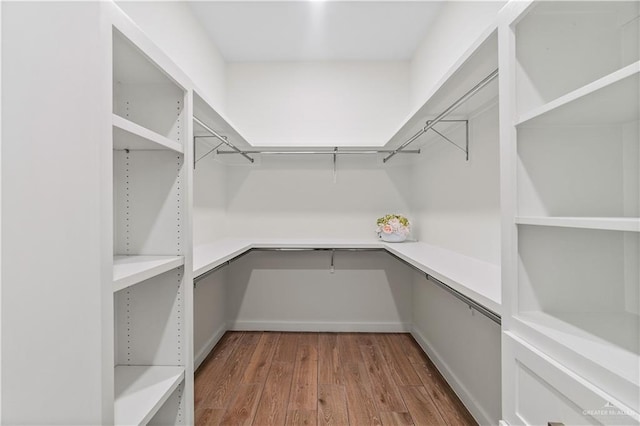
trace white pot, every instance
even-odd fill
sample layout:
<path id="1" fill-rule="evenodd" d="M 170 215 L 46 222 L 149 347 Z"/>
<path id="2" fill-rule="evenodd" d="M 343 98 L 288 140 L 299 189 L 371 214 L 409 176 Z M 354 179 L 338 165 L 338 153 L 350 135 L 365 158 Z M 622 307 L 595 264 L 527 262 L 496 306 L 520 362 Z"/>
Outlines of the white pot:
<path id="1" fill-rule="evenodd" d="M 403 233 L 396 232 L 390 233 L 379 232 L 378 235 L 379 239 L 380 239 L 386 242 L 401 242 L 406 240 L 407 236 Z"/>

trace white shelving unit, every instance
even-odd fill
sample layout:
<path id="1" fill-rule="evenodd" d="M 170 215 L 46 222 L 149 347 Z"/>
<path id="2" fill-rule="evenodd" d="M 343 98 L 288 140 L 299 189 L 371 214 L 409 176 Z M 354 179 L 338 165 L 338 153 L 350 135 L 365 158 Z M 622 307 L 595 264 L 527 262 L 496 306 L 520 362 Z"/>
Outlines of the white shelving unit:
<path id="1" fill-rule="evenodd" d="M 390 148 L 394 148 L 401 144 L 426 125 L 426 121 L 435 118 L 468 91 L 498 68 L 497 26 L 492 26 L 482 33 L 478 38 L 425 97 L 425 102 L 410 113 L 387 143 Z M 445 120 L 461 120 L 470 119 L 497 103 L 498 93 L 498 79 L 496 78 L 453 111 L 444 121 L 437 125 L 436 129 L 445 134 L 460 127 L 460 123 L 450 123 Z M 440 136 L 430 133 L 419 141 L 414 142 L 408 149 L 415 149 Z"/>
<path id="2" fill-rule="evenodd" d="M 115 370 L 115 408 L 114 423 L 118 425 L 145 425 L 149 422 L 171 395 L 184 380 L 185 375 L 183 367 L 157 366 L 118 366 Z"/>
<path id="3" fill-rule="evenodd" d="M 502 113 L 503 232 L 504 332 L 517 338 L 504 338 L 503 381 L 503 409 L 506 421 L 513 424 L 526 423 L 534 418 L 513 395 L 526 393 L 533 386 L 557 391 L 562 397 L 553 402 L 554 406 L 579 407 L 578 416 L 568 408 L 559 411 L 549 402 L 538 409 L 548 413 L 547 422 L 591 422 L 591 412 L 607 410 L 618 413 L 597 418 L 604 424 L 638 424 L 640 408 L 640 122 L 639 95 L 640 69 L 638 41 L 640 16 L 640 3 L 632 1 L 590 2 L 539 2 L 523 5 L 504 20 L 501 29 L 501 72 L 506 93 Z M 564 378 L 566 390 L 547 377 L 555 362 L 581 378 Z M 579 397 L 584 379 L 592 393 L 605 396 L 608 406 L 591 406 Z M 526 351 L 537 351 L 554 362 L 528 364 Z M 527 349 L 519 347 L 521 340 L 531 345 Z"/>
<path id="4" fill-rule="evenodd" d="M 574 353 L 579 354 L 591 363 L 593 369 L 602 369 L 605 374 L 613 374 L 628 382 L 627 386 L 621 386 L 620 389 L 628 390 L 630 386 L 638 387 L 640 383 L 638 376 L 629 373 L 637 369 L 638 358 L 634 348 L 636 344 L 632 339 L 640 333 L 638 325 L 639 319 L 638 315 L 627 313 L 579 313 L 531 311 L 519 314 L 517 318 L 524 326 L 529 327 L 532 334 L 537 334 L 540 341 L 550 337 L 555 345 L 554 352 L 561 354 L 565 352 L 564 358 L 570 358 Z"/>
<path id="5" fill-rule="evenodd" d="M 438 279 L 450 287 L 499 315 L 501 310 L 500 303 L 500 280 L 498 267 L 451 251 L 420 242 L 406 242 L 402 244 L 386 243 L 379 240 L 344 239 L 254 239 L 226 239 L 213 243 L 199 245 L 194 248 L 194 278 L 202 275 L 251 250 L 264 248 L 284 250 L 317 249 L 383 249 L 403 260 L 418 269 Z"/>
<path id="6" fill-rule="evenodd" d="M 182 154 L 184 150 L 182 145 L 168 138 L 158 134 L 146 128 L 115 114 L 113 114 L 114 140 L 114 149 L 121 150 L 164 150 L 169 149 Z"/>
<path id="7" fill-rule="evenodd" d="M 639 84 L 640 62 L 636 62 L 625 67 L 541 106 L 525 113 L 516 120 L 517 126 L 526 126 L 560 124 L 583 124 L 588 122 L 599 123 L 631 121 L 638 116 L 638 108 L 636 103 Z"/>
<path id="8" fill-rule="evenodd" d="M 184 256 L 114 256 L 114 293 L 128 287 L 134 285 L 158 275 L 184 265 Z"/>
<path id="9" fill-rule="evenodd" d="M 113 131 L 113 270 L 115 381 L 114 416 L 116 424 L 136 425 L 153 424 L 193 424 L 193 370 L 191 310 L 192 301 L 190 220 L 191 162 L 190 82 L 161 51 L 156 48 L 124 14 L 114 8 L 112 30 L 113 83 L 112 121 Z"/>

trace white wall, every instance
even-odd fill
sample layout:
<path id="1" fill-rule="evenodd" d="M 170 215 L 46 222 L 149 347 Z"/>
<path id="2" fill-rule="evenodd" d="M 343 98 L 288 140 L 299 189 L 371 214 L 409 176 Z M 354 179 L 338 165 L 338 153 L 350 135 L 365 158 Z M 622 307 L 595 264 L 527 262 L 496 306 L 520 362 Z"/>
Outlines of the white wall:
<path id="1" fill-rule="evenodd" d="M 212 153 L 200 160 L 196 165 L 194 172 L 193 198 L 194 202 L 193 215 L 193 240 L 195 245 L 211 242 L 227 236 L 227 167 Z M 209 144 L 199 143 L 203 150 L 197 150 L 197 159 L 212 148 Z"/>
<path id="2" fill-rule="evenodd" d="M 2 7 L 2 304 L 2 417 L 1 424 L 113 424 L 113 376 L 112 329 L 113 308 L 112 269 L 108 267 L 112 253 L 108 242 L 112 238 L 110 226 L 100 220 L 108 216 L 104 195 L 111 183 L 104 180 L 106 159 L 111 155 L 111 112 L 106 102 L 111 89 L 105 36 L 100 26 L 100 6 L 97 2 L 55 3 L 3 2 Z"/>
<path id="3" fill-rule="evenodd" d="M 423 241 L 498 265 L 500 264 L 500 219 L 498 105 L 495 104 L 470 120 L 470 160 L 465 162 L 465 154 L 435 134 L 430 135 L 417 163 L 414 167 L 412 176 L 413 190 L 413 207 L 417 225 L 416 236 Z M 462 145 L 464 140 L 464 128 L 460 126 L 452 131 L 446 132 L 447 137 Z"/>
<path id="4" fill-rule="evenodd" d="M 219 51 L 195 17 L 191 9 L 186 2 L 178 1 L 117 1 L 118 5 L 149 37 L 158 46 L 186 73 L 200 90 L 202 95 L 213 103 L 213 107 L 220 112 L 225 112 L 226 98 L 225 69 L 226 65 Z"/>
<path id="5" fill-rule="evenodd" d="M 222 336 L 227 329 L 227 291 L 228 269 L 224 268 L 216 272 L 197 282 L 194 291 L 194 337 L 194 368 L 197 368 Z"/>
<path id="6" fill-rule="evenodd" d="M 477 421 L 483 425 L 497 425 L 501 415 L 501 330 L 500 326 L 481 314 L 471 311 L 468 306 L 420 275 L 415 274 L 413 294 L 413 335 L 430 357 Z"/>
<path id="7" fill-rule="evenodd" d="M 375 224 L 377 218 L 391 212 L 399 212 L 410 215 L 409 201 L 410 189 L 408 169 L 399 162 L 394 165 L 382 167 L 378 158 L 347 156 L 338 157 L 335 184 L 331 156 L 307 156 L 283 157 L 263 156 L 261 164 L 228 166 L 227 180 L 227 222 L 228 236 L 240 237 L 319 238 L 375 238 Z"/>
<path id="8" fill-rule="evenodd" d="M 331 272 L 331 252 L 254 252 L 238 260 L 230 266 L 227 312 L 230 327 L 234 329 L 251 330 L 308 331 L 330 331 L 393 332 L 409 330 L 411 319 L 412 271 L 384 252 L 358 253 L 336 251 L 334 258 L 334 270 Z"/>
<path id="9" fill-rule="evenodd" d="M 407 113 L 409 106 L 409 62 L 297 62 L 293 63 L 230 63 L 227 68 L 228 112 L 252 144 L 262 146 L 341 146 L 345 145 L 362 146 L 374 146 L 386 143 Z"/>
<path id="10" fill-rule="evenodd" d="M 507 1 L 501 0 L 499 1 L 447 1 L 441 9 L 423 41 L 415 52 L 410 65 L 411 96 L 410 103 L 412 111 L 424 102 L 425 98 L 436 83 L 442 79 L 446 72 L 471 45 L 476 38 L 496 19 L 498 12 Z"/>

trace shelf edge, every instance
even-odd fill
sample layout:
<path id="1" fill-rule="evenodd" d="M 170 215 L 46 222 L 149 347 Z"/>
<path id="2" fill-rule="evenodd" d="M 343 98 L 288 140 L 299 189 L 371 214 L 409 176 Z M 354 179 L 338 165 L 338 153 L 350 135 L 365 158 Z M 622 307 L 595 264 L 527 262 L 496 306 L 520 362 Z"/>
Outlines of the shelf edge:
<path id="1" fill-rule="evenodd" d="M 165 263 L 144 269 L 125 276 L 113 279 L 114 293 L 126 288 L 137 284 L 171 270 L 184 265 L 185 261 L 184 256 L 173 256 L 167 258 Z M 114 262 L 114 273 L 115 271 L 115 260 Z M 143 256 L 147 258 L 152 256 Z M 166 256 L 158 256 L 159 258 Z M 134 256 L 126 256 L 129 257 L 136 257 Z"/>
<path id="2" fill-rule="evenodd" d="M 117 128 L 132 135 L 139 137 L 157 145 L 161 149 L 166 149 L 178 152 L 183 155 L 184 151 L 184 147 L 179 143 L 157 133 L 132 121 L 126 119 L 114 113 L 112 116 L 112 121 L 113 127 Z M 130 149 L 135 150 L 135 147 Z"/>
<path id="3" fill-rule="evenodd" d="M 185 379 L 185 371 L 184 367 L 179 367 L 157 366 L 159 368 L 175 368 L 176 372 L 172 375 L 179 372 L 168 388 L 164 390 L 163 394 L 161 396 L 148 411 L 143 418 L 136 422 L 131 423 L 125 420 L 115 419 L 115 424 L 129 424 L 146 425 L 159 410 L 177 388 Z M 133 368 L 140 367 L 152 367 L 150 366 L 116 366 L 115 369 L 122 368 L 126 369 L 129 367 Z M 115 399 L 116 401 L 114 405 L 117 404 L 118 397 L 116 395 Z"/>
<path id="4" fill-rule="evenodd" d="M 585 229 L 592 229 L 629 232 L 640 232 L 640 218 L 618 218 L 596 217 L 545 217 L 523 216 L 519 216 L 515 218 L 515 223 L 519 225 L 546 226 Z"/>
<path id="5" fill-rule="evenodd" d="M 582 98 L 587 96 L 634 75 L 640 73 L 640 61 L 637 61 L 581 87 L 532 110 L 518 116 L 514 123 L 515 127 L 524 125 L 533 120 Z"/>

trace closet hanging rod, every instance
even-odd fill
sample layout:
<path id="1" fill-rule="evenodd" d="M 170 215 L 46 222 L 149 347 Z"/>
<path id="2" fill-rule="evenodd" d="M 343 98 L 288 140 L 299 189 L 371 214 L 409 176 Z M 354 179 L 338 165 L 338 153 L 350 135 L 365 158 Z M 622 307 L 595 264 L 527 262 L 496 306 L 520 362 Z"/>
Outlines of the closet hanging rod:
<path id="1" fill-rule="evenodd" d="M 404 148 L 413 142 L 419 137 L 425 133 L 446 117 L 457 108 L 478 92 L 498 76 L 500 70 L 496 69 L 470 90 L 452 104 L 444 111 L 438 115 L 435 119 L 428 121 L 426 126 L 420 130 L 408 140 L 391 152 L 388 156 L 383 159 L 385 163 L 395 155 L 402 152 Z"/>
<path id="2" fill-rule="evenodd" d="M 386 251 L 386 249 L 379 247 L 358 248 L 336 247 L 329 248 L 329 247 L 320 248 L 316 247 L 292 247 L 288 248 L 284 247 L 255 247 L 247 250 L 225 261 L 213 268 L 193 278 L 194 286 L 199 281 L 219 270 L 229 265 L 240 258 L 254 251 L 273 252 L 320 252 L 329 251 L 336 252 L 334 251 L 357 252 L 379 252 Z"/>
<path id="3" fill-rule="evenodd" d="M 198 281 L 229 265 L 238 259 L 254 251 L 273 252 L 317 252 L 332 251 L 332 266 L 333 264 L 333 255 L 336 251 L 351 252 L 385 252 L 394 258 L 417 272 L 428 280 L 437 285 L 470 307 L 499 325 L 501 324 L 501 316 L 483 305 L 479 303 L 407 261 L 401 257 L 381 247 L 362 247 L 358 248 L 338 247 L 292 247 L 288 248 L 284 247 L 265 247 L 261 248 L 251 248 L 240 254 L 193 278 L 194 289 Z"/>
<path id="4" fill-rule="evenodd" d="M 296 248 L 294 247 L 290 248 L 282 247 L 278 248 L 270 247 L 257 248 L 251 248 L 250 251 L 257 251 L 280 252 L 296 252 L 319 251 L 336 251 L 359 252 L 377 252 L 386 251 L 386 249 L 380 247 L 358 248 L 332 247 L 325 247 L 321 248 L 315 247 L 304 247 Z"/>
<path id="5" fill-rule="evenodd" d="M 249 156 L 227 140 L 224 136 L 222 136 L 212 129 L 199 119 L 195 116 L 193 116 L 193 121 L 195 122 L 205 129 L 210 134 L 218 139 L 223 143 L 229 147 L 235 151 L 233 152 L 240 154 L 252 163 L 254 162 L 254 159 Z"/>
<path id="6" fill-rule="evenodd" d="M 458 299 L 462 302 L 468 305 L 469 308 L 474 310 L 478 312 L 494 322 L 499 325 L 501 325 L 501 316 L 472 299 L 449 286 L 431 275 L 424 273 L 427 280 L 432 282 L 452 295 Z"/>
<path id="7" fill-rule="evenodd" d="M 366 154 L 368 155 L 373 154 L 385 154 L 395 152 L 392 150 L 352 150 L 310 151 L 301 150 L 297 151 L 293 151 L 257 150 L 247 150 L 238 152 L 236 151 L 226 151 L 218 150 L 216 154 L 251 154 L 274 155 L 285 155 L 289 154 L 294 155 L 304 155 L 308 154 L 313 155 L 340 155 L 345 154 L 349 155 Z M 417 149 L 418 150 L 404 150 L 397 153 L 405 154 L 419 154 L 421 150 Z"/>
<path id="8" fill-rule="evenodd" d="M 478 312 L 500 325 L 501 323 L 501 316 L 483 305 L 479 303 L 443 282 L 417 267 L 401 257 L 389 251 L 386 251 L 389 255 L 412 269 L 419 274 L 424 276 L 426 280 L 430 281 L 449 293 Z"/>

